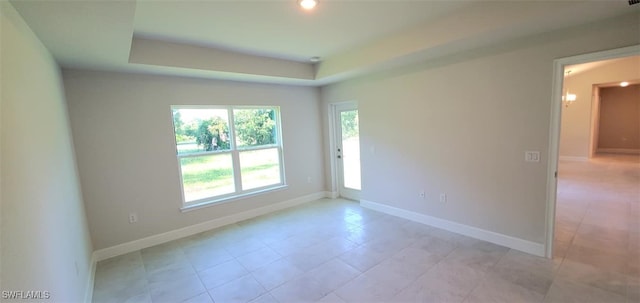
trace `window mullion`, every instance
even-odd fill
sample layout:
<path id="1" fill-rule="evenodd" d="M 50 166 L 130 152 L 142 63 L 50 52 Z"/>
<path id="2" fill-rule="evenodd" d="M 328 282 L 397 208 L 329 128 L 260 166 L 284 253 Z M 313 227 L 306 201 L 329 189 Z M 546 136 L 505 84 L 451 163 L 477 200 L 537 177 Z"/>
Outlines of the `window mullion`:
<path id="1" fill-rule="evenodd" d="M 235 135 L 236 137 L 234 118 L 233 107 L 229 107 L 228 110 L 229 132 L 230 138 L 230 142 L 233 166 L 233 173 L 234 177 L 235 191 L 238 193 L 242 191 L 242 180 L 240 166 L 239 153 L 237 145 L 236 147 L 236 142 Z"/>
<path id="2" fill-rule="evenodd" d="M 282 147 L 278 146 L 280 147 L 277 147 L 279 159 L 280 178 L 281 183 L 284 184 L 286 183 L 284 171 L 284 159 Z"/>
<path id="3" fill-rule="evenodd" d="M 240 166 L 239 153 L 237 150 L 233 150 L 232 154 L 233 168 L 234 177 L 236 192 L 239 192 L 238 193 L 242 191 L 242 180 Z"/>

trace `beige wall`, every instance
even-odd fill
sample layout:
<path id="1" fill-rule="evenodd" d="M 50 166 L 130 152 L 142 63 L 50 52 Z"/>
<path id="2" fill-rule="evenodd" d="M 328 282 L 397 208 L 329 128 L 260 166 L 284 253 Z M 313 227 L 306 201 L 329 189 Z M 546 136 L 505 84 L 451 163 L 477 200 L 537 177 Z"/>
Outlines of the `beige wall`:
<path id="1" fill-rule="evenodd" d="M 603 151 L 604 149 L 613 150 L 635 150 L 640 151 L 640 85 L 631 85 L 627 87 L 608 87 L 600 89 L 600 104 L 598 150 Z"/>
<path id="2" fill-rule="evenodd" d="M 565 89 L 577 95 L 577 101 L 567 107 L 562 107 L 562 121 L 560 141 L 560 156 L 574 158 L 589 158 L 590 150 L 591 127 L 592 119 L 597 117 L 597 113 L 595 103 L 593 91 L 593 86 L 597 84 L 627 81 L 633 79 L 640 79 L 640 56 L 636 56 L 623 59 L 608 61 L 603 64 L 594 67 L 577 73 L 573 73 L 569 76 L 565 78 L 564 85 Z"/>
<path id="3" fill-rule="evenodd" d="M 362 199 L 541 244 L 545 241 L 546 190 L 553 60 L 578 54 L 640 44 L 637 16 L 627 17 L 527 38 L 487 48 L 475 50 L 421 63 L 414 66 L 378 74 L 321 88 L 325 124 L 329 103 L 354 100 L 359 102 L 362 152 Z M 541 151 L 541 161 L 537 163 L 524 163 L 525 150 Z M 448 193 L 448 203 L 438 203 L 439 193 Z M 419 198 L 419 193 L 423 188 L 427 194 L 426 199 Z"/>
<path id="4" fill-rule="evenodd" d="M 0 138 L 1 222 L 1 291 L 50 291 L 52 302 L 82 302 L 90 285 L 92 248 L 89 236 L 77 173 L 67 112 L 59 69 L 53 58 L 10 5 L 4 1 L 0 3 L 1 98 Z"/>
<path id="5" fill-rule="evenodd" d="M 318 92 L 317 88 L 239 83 L 235 82 L 103 72 L 64 71 L 64 79 L 80 173 L 93 243 L 97 250 L 222 217 L 315 193 L 324 192 L 323 150 Z M 287 189 L 183 213 L 180 212 L 181 196 L 170 105 L 196 105 L 200 104 L 243 105 L 279 105 L 281 112 Z M 138 213 L 138 222 L 130 225 L 127 217 L 130 212 Z M 308 175 L 313 182 L 307 182 Z"/>

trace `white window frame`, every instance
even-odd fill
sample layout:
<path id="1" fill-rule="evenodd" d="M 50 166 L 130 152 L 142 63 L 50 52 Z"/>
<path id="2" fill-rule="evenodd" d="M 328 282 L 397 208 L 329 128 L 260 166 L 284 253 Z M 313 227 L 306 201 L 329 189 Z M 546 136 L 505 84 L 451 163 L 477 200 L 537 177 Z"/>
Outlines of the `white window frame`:
<path id="1" fill-rule="evenodd" d="M 227 105 L 223 106 L 215 105 L 171 105 L 171 114 L 174 110 L 185 109 L 198 109 L 207 110 L 212 109 L 227 110 L 229 125 L 229 134 L 230 150 L 218 150 L 183 154 L 179 154 L 177 149 L 178 145 L 175 132 L 175 126 L 173 123 L 173 113 L 171 123 L 180 184 L 182 204 L 181 210 L 184 212 L 212 205 L 229 202 L 240 199 L 286 188 L 287 186 L 285 174 L 280 107 L 268 105 L 262 106 L 235 106 Z M 215 155 L 220 155 L 222 154 L 230 154 L 232 159 L 233 176 L 235 189 L 233 193 L 226 194 L 208 197 L 188 202 L 185 199 L 184 183 L 182 171 L 181 159 L 185 158 Z M 238 109 L 273 109 L 275 113 L 276 129 L 275 144 L 256 146 L 250 146 L 240 147 L 236 146 L 236 141 L 235 124 L 233 111 Z M 242 188 L 242 178 L 240 162 L 240 156 L 241 152 L 272 149 L 276 148 L 278 152 L 280 178 L 280 183 L 244 190 Z"/>

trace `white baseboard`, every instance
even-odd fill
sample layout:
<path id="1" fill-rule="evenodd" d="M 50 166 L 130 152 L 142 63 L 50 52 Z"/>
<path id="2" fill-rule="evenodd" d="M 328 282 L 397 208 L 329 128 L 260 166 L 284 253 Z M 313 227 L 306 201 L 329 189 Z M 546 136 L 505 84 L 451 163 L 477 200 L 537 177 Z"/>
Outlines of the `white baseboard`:
<path id="1" fill-rule="evenodd" d="M 211 220 L 171 231 L 151 236 L 106 248 L 94 251 L 97 262 L 103 260 L 167 242 L 193 235 L 206 231 L 273 212 L 324 198 L 328 195 L 324 191 L 312 194 L 250 210 L 224 217 Z"/>
<path id="2" fill-rule="evenodd" d="M 84 302 L 89 303 L 93 302 L 93 294 L 95 278 L 96 269 L 97 263 L 96 254 L 94 251 L 91 256 L 90 264 L 89 275 L 85 292 L 85 298 Z"/>
<path id="3" fill-rule="evenodd" d="M 545 257 L 545 248 L 544 244 L 529 241 L 498 233 L 434 217 L 419 213 L 398 208 L 387 205 L 360 199 L 360 206 L 388 214 L 449 231 L 496 244 L 538 256 Z"/>
<path id="4" fill-rule="evenodd" d="M 335 192 L 325 191 L 325 196 L 326 198 L 335 199 L 339 197 L 339 193 L 337 192 Z"/>
<path id="5" fill-rule="evenodd" d="M 621 154 L 640 155 L 640 150 L 636 149 L 628 149 L 608 148 L 598 148 L 596 152 L 597 153 L 608 153 Z"/>
<path id="6" fill-rule="evenodd" d="M 588 157 L 569 156 L 568 156 L 559 156 L 559 160 L 562 161 L 567 161 L 582 162 L 586 162 L 588 161 Z"/>

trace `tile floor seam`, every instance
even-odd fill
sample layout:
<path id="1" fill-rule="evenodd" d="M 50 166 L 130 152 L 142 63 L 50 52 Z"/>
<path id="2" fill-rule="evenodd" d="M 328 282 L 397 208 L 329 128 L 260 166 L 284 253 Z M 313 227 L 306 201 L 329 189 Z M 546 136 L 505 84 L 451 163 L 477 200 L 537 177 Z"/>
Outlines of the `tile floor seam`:
<path id="1" fill-rule="evenodd" d="M 153 303 L 153 299 L 151 296 L 151 291 L 150 282 L 148 278 L 149 273 L 147 268 L 148 266 L 146 265 L 142 256 L 142 250 L 140 250 L 136 251 L 140 254 L 140 259 L 141 257 L 142 264 L 144 271 L 145 272 L 144 277 L 146 284 L 145 289 L 146 287 L 146 292 L 148 293 L 151 300 Z"/>
<path id="2" fill-rule="evenodd" d="M 209 294 L 209 290 L 202 279 L 202 278 L 199 271 L 196 270 L 191 261 L 190 262 L 194 268 L 194 270 L 198 279 L 202 285 L 205 291 L 204 291 L 210 298 L 213 302 L 213 297 L 212 299 L 210 292 Z M 205 269 L 200 270 L 202 271 L 206 270 L 209 268 L 214 267 L 212 266 L 209 267 Z M 155 303 L 154 301 L 153 303 Z"/>
<path id="3" fill-rule="evenodd" d="M 418 281 L 423 277 L 428 274 L 431 269 L 437 265 L 437 263 L 436 263 L 425 272 L 420 275 L 410 283 L 409 283 L 404 287 L 397 292 L 394 296 L 394 297 L 401 293 L 407 289 L 412 286 L 412 284 Z"/>

